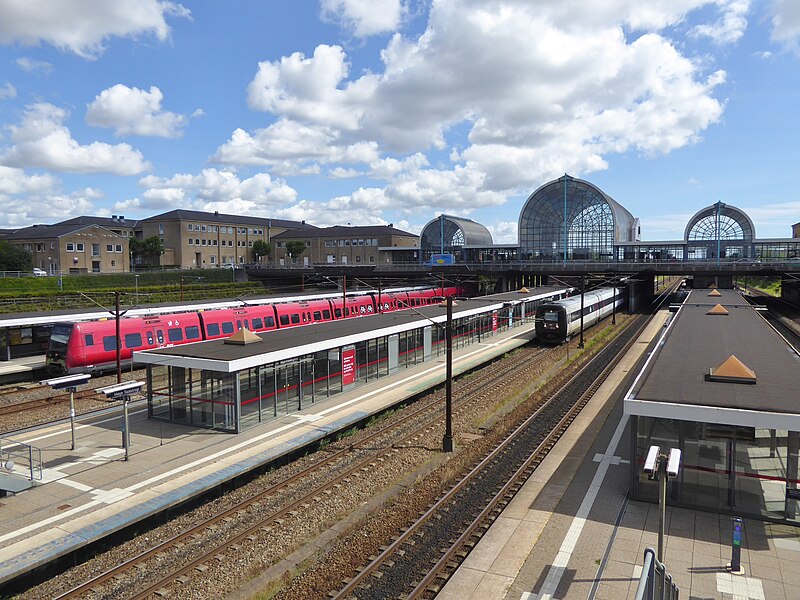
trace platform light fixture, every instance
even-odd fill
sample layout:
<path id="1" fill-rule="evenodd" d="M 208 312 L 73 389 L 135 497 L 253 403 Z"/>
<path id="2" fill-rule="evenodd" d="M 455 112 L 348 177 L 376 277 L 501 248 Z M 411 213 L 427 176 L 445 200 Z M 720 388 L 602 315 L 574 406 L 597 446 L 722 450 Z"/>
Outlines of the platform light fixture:
<path id="1" fill-rule="evenodd" d="M 128 403 L 132 395 L 140 391 L 145 382 L 137 381 L 130 381 L 123 383 L 114 385 L 99 389 L 98 391 L 104 394 L 108 400 L 122 400 L 123 404 L 123 432 L 122 440 L 125 451 L 125 461 L 129 459 L 130 436 L 128 409 Z"/>
<path id="2" fill-rule="evenodd" d="M 74 374 L 40 381 L 40 384 L 49 386 L 55 390 L 67 390 L 70 394 L 70 415 L 71 437 L 71 450 L 75 450 L 75 419 L 74 394 L 78 386 L 87 383 L 92 376 L 88 374 Z"/>
<path id="3" fill-rule="evenodd" d="M 681 450 L 672 448 L 668 454 L 662 453 L 660 447 L 653 445 L 649 449 L 643 468 L 644 472 L 648 474 L 649 479 L 659 481 L 659 513 L 658 560 L 664 563 L 664 539 L 666 504 L 666 491 L 668 478 L 677 476 L 680 468 L 681 456 Z"/>

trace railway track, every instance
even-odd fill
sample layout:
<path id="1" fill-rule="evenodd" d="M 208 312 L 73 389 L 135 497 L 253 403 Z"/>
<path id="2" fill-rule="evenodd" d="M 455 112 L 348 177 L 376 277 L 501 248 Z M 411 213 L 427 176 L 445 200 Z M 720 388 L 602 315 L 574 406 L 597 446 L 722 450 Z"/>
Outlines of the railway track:
<path id="1" fill-rule="evenodd" d="M 201 522 L 76 586 L 57 598 L 79 598 L 90 592 L 96 594 L 110 584 L 114 589 L 132 573 L 137 577 L 144 571 L 156 569 L 145 566 L 161 559 L 168 554 L 178 552 L 199 538 L 214 537 L 216 531 L 245 513 L 257 513 L 249 524 L 231 536 L 205 543 L 202 551 L 168 569 L 153 581 L 135 586 L 138 591 L 129 598 L 145 598 L 156 593 L 163 595 L 172 586 L 186 583 L 193 575 L 204 572 L 208 565 L 222 562 L 287 520 L 297 518 L 309 507 L 336 493 L 357 478 L 368 477 L 382 462 L 392 460 L 402 447 L 419 444 L 425 433 L 441 428 L 442 394 L 438 393 L 409 408 L 391 422 L 370 430 L 356 443 L 347 445 L 333 453 L 325 453 L 312 465 L 254 494 Z M 459 417 L 466 405 L 484 402 L 492 393 L 492 384 L 500 378 L 510 384 L 525 380 L 528 372 L 519 368 L 526 365 L 532 370 L 556 350 L 535 347 L 516 352 L 510 359 L 498 361 L 467 378 L 454 397 L 455 418 Z M 323 482 L 270 509 L 260 509 L 280 494 L 288 495 L 305 480 L 324 469 L 335 470 L 335 474 L 326 476 Z M 362 452 L 366 455 L 353 462 L 353 456 Z M 341 462 L 349 463 L 346 468 L 338 467 Z M 384 448 L 377 453 L 370 448 Z"/>
<path id="2" fill-rule="evenodd" d="M 334 595 L 334 599 L 403 597 L 416 598 L 433 597 L 536 468 L 603 382 L 624 350 L 618 337 L 520 424 L 484 458 L 467 472 L 432 506 L 416 521 L 410 525 L 377 557 L 359 570 L 347 584 Z M 627 332 L 623 334 L 626 348 L 633 343 L 644 319 L 638 319 L 630 324 Z M 476 515 L 473 507 L 484 507 Z M 424 538 L 425 544 L 413 543 Z"/>

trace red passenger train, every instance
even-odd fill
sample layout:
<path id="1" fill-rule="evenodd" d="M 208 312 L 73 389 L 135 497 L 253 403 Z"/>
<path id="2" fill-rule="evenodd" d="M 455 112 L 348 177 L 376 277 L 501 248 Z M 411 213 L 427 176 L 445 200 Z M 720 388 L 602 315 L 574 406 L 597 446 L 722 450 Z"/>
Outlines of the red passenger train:
<path id="1" fill-rule="evenodd" d="M 131 360 L 132 352 L 193 342 L 227 337 L 243 327 L 258 332 L 363 316 L 437 303 L 445 296 L 455 296 L 463 291 L 458 286 L 431 289 L 384 293 L 370 293 L 354 297 L 325 299 L 213 310 L 174 313 L 156 316 L 124 318 L 120 320 L 121 360 L 128 364 Z M 53 373 L 72 373 L 110 370 L 116 368 L 116 320 L 106 320 L 70 323 L 56 323 L 53 327 L 46 355 L 46 368 Z"/>

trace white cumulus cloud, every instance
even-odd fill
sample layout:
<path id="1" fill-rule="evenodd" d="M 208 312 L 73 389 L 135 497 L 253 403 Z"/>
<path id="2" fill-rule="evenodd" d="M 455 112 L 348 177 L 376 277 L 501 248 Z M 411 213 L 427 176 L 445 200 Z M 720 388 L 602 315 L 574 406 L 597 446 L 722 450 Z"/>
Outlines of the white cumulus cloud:
<path id="1" fill-rule="evenodd" d="M 234 172 L 208 168 L 197 174 L 177 174 L 169 178 L 147 176 L 141 179 L 139 183 L 145 189 L 141 199 L 137 199 L 136 207 L 163 210 L 167 207 L 182 208 L 191 207 L 198 210 L 215 211 L 237 214 L 247 214 L 273 216 L 273 208 L 290 204 L 296 200 L 297 192 L 284 181 L 273 179 L 268 173 L 259 173 L 241 180 Z"/>
<path id="2" fill-rule="evenodd" d="M 97 173 L 102 172 L 120 175 L 136 175 L 148 170 L 150 166 L 139 151 L 127 144 L 112 145 L 101 142 L 94 142 L 83 146 L 75 140 L 63 122 L 68 116 L 66 111 L 48 103 L 37 103 L 26 107 L 21 124 L 9 126 L 11 146 L 0 154 L 0 161 L 8 166 L 25 167 L 40 167 L 64 172 L 81 173 Z"/>
<path id="3" fill-rule="evenodd" d="M 9 44 L 16 42 L 25 45 L 34 45 L 45 42 L 88 59 L 97 58 L 104 50 L 103 42 L 111 37 L 134 36 L 149 34 L 162 41 L 168 37 L 170 28 L 166 21 L 166 16 L 190 17 L 190 12 L 178 3 L 161 0 L 29 0 L 3 0 L 0 4 L 0 43 Z"/>
<path id="4" fill-rule="evenodd" d="M 365 37 L 397 30 L 403 19 L 408 13 L 408 4 L 399 0 L 321 0 L 322 19 L 338 22 L 346 29 L 350 31 L 357 37 Z"/>
<path id="5" fill-rule="evenodd" d="M 772 39 L 777 42 L 783 44 L 797 52 L 800 52 L 800 4 L 795 0 L 773 0 L 772 9 Z"/>
<path id="6" fill-rule="evenodd" d="M 93 126 L 113 128 L 117 135 L 136 135 L 175 138 L 182 136 L 182 130 L 188 120 L 184 115 L 162 110 L 163 94 L 157 86 L 151 86 L 149 91 L 121 84 L 117 84 L 100 92 L 88 106 L 85 122 Z"/>

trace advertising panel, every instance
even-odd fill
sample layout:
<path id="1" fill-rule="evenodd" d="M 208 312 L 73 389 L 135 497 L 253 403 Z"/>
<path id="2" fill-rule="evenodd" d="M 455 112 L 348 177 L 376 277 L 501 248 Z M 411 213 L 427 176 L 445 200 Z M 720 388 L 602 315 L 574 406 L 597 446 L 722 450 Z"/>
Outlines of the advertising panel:
<path id="1" fill-rule="evenodd" d="M 355 383 L 356 374 L 355 347 L 349 347 L 342 350 L 342 385 L 347 385 Z"/>

